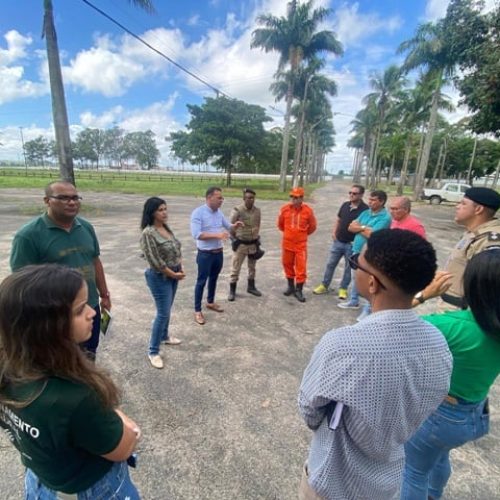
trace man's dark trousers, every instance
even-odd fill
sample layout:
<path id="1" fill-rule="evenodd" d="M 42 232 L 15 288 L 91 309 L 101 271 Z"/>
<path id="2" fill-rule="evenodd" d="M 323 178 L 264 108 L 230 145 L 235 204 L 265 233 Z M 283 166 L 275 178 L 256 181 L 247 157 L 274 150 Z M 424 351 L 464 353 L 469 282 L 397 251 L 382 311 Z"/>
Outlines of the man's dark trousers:
<path id="1" fill-rule="evenodd" d="M 222 269 L 223 265 L 223 251 L 206 251 L 198 250 L 197 257 L 198 273 L 195 288 L 195 312 L 200 312 L 202 308 L 202 298 L 205 285 L 208 278 L 207 302 L 210 304 L 215 302 L 215 295 L 218 276 Z"/>

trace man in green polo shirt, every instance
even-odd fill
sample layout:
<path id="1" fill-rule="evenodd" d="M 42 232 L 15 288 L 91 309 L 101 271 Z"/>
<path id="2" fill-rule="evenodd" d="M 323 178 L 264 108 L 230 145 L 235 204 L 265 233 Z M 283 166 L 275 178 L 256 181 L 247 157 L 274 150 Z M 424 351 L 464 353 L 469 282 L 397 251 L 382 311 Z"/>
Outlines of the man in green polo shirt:
<path id="1" fill-rule="evenodd" d="M 80 270 L 88 284 L 89 303 L 96 311 L 91 338 L 82 345 L 90 358 L 95 359 L 100 333 L 100 318 L 99 295 L 101 307 L 109 310 L 111 306 L 110 296 L 107 286 L 103 267 L 99 256 L 100 252 L 99 245 L 93 226 L 86 220 L 78 216 L 81 199 L 72 183 L 57 180 L 46 187 L 44 201 L 47 206 L 47 212 L 24 225 L 15 235 L 13 242 L 10 259 L 10 264 L 13 271 L 30 264 L 56 263 Z"/>

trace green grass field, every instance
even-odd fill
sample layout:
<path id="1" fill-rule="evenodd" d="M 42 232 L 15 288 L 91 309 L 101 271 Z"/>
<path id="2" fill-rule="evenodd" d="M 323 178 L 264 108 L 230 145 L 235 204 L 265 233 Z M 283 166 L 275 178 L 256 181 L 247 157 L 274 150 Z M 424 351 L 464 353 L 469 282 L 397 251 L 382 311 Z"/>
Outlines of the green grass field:
<path id="1" fill-rule="evenodd" d="M 285 193 L 279 192 L 277 179 L 250 178 L 233 177 L 231 188 L 225 187 L 225 177 L 207 174 L 199 175 L 177 175 L 128 172 L 117 172 L 75 171 L 76 183 L 79 191 L 115 192 L 133 194 L 158 195 L 174 195 L 197 196 L 203 195 L 208 186 L 218 185 L 222 187 L 226 196 L 241 197 L 241 190 L 245 187 L 250 187 L 256 191 L 259 199 L 288 199 L 288 188 Z M 30 169 L 26 172 L 23 168 L 0 168 L 0 188 L 44 188 L 46 184 L 58 179 L 60 174 L 55 170 Z M 306 196 L 321 184 L 310 184 L 305 188 Z"/>

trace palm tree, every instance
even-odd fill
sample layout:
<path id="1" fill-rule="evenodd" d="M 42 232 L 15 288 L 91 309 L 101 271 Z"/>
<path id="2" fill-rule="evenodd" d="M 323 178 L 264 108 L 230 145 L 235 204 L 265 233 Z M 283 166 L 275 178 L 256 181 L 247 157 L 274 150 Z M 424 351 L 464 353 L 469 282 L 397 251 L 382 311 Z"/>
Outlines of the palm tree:
<path id="1" fill-rule="evenodd" d="M 299 86 L 303 88 L 300 106 L 299 120 L 297 130 L 297 138 L 294 158 L 293 177 L 293 186 L 297 185 L 297 178 L 302 154 L 304 129 L 307 123 L 313 125 L 319 118 L 318 113 L 322 115 L 321 120 L 328 114 L 329 119 L 331 116 L 331 106 L 327 96 L 333 97 L 337 95 L 338 90 L 336 82 L 332 79 L 324 75 L 315 72 L 315 66 L 311 67 L 308 66 L 303 73 L 302 78 L 299 78 Z M 300 186 L 303 182 L 303 175 L 300 175 Z"/>
<path id="2" fill-rule="evenodd" d="M 374 91 L 365 97 L 365 102 L 373 101 L 376 105 L 378 112 L 378 121 L 372 157 L 370 159 L 370 168 L 371 174 L 370 187 L 374 188 L 377 175 L 376 168 L 379 150 L 380 140 L 385 125 L 384 121 L 391 105 L 401 96 L 401 92 L 406 80 L 402 75 L 401 70 L 397 65 L 391 65 L 381 74 L 377 72 L 373 73 L 370 79 L 370 85 Z"/>
<path id="3" fill-rule="evenodd" d="M 361 171 L 362 163 L 365 158 L 372 159 L 375 143 L 375 137 L 378 120 L 378 112 L 375 101 L 371 99 L 367 101 L 365 107 L 356 114 L 355 120 L 351 121 L 352 127 L 351 132 L 362 137 L 363 141 L 362 154 L 358 156 L 358 163 L 355 167 L 354 177 L 353 181 L 357 183 L 361 182 Z M 370 164 L 368 161 L 365 184 L 367 184 L 370 176 Z"/>
<path id="4" fill-rule="evenodd" d="M 402 95 L 400 102 L 396 106 L 395 111 L 400 117 L 400 129 L 403 135 L 406 139 L 405 144 L 405 152 L 403 166 L 401 170 L 400 181 L 397 189 L 398 195 L 402 194 L 405 181 L 407 174 L 409 161 L 414 145 L 414 140 L 420 132 L 426 122 L 428 122 L 431 110 L 432 99 L 435 89 L 435 81 L 432 73 L 428 73 L 420 76 L 416 83 L 415 87 L 409 90 Z M 439 92 L 437 108 L 451 112 L 455 109 L 447 96 Z M 418 164 L 423 153 L 421 146 L 417 159 L 416 172 L 418 169 Z M 422 133 L 420 140 L 422 144 L 424 138 Z"/>
<path id="5" fill-rule="evenodd" d="M 418 198 L 423 187 L 426 170 L 428 165 L 433 136 L 436 126 L 441 89 L 447 79 L 453 75 L 456 64 L 446 36 L 446 32 L 442 20 L 437 23 L 426 23 L 419 26 L 416 31 L 414 37 L 402 43 L 398 49 L 399 53 L 408 53 L 402 67 L 406 72 L 416 68 L 423 68 L 426 72 L 426 76 L 434 80 L 434 87 L 431 100 L 430 113 L 426 134 L 417 170 L 414 194 L 414 200 Z"/>
<path id="6" fill-rule="evenodd" d="M 46 38 L 46 43 L 50 85 L 52 101 L 52 107 L 56 142 L 57 152 L 59 162 L 61 179 L 68 181 L 75 184 L 72 153 L 68 119 L 64 89 L 60 62 L 58 45 L 53 13 L 52 0 L 44 0 L 44 15 L 42 36 Z M 150 12 L 153 12 L 153 5 L 151 0 L 130 0 L 128 1 Z"/>
<path id="7" fill-rule="evenodd" d="M 288 163 L 288 146 L 290 131 L 290 121 L 293 98 L 293 81 L 298 70 L 304 60 L 309 60 L 321 52 L 326 51 L 338 55 L 342 55 L 343 51 L 342 45 L 336 38 L 332 31 L 317 31 L 318 24 L 330 13 L 330 9 L 320 8 L 313 10 L 313 0 L 301 4 L 293 0 L 287 4 L 287 12 L 286 17 L 277 17 L 269 14 L 261 15 L 257 18 L 257 22 L 265 27 L 254 30 L 252 34 L 251 48 L 259 47 L 266 52 L 276 51 L 280 54 L 278 66 L 278 71 L 283 70 L 289 64 L 292 77 L 288 83 L 283 137 L 282 154 L 280 172 L 280 191 L 286 191 L 286 178 Z"/>
<path id="8" fill-rule="evenodd" d="M 325 119 L 328 112 L 331 119 L 331 106 L 327 96 L 333 97 L 337 95 L 337 85 L 335 81 L 318 72 L 324 65 L 323 61 L 313 58 L 306 66 L 300 67 L 294 80 L 290 71 L 277 73 L 277 80 L 269 87 L 279 101 L 288 95 L 288 82 L 292 81 L 294 97 L 300 104 L 292 107 L 291 114 L 297 118 L 295 132 L 296 140 L 293 167 L 292 185 L 296 187 L 299 181 L 299 170 L 303 156 L 304 136 L 307 125 L 315 123 L 320 119 Z"/>

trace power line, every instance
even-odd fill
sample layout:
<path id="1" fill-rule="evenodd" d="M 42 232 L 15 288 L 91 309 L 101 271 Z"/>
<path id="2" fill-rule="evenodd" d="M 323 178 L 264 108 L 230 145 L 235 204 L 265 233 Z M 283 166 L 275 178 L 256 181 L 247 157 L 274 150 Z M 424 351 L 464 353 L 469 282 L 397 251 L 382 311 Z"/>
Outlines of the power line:
<path id="1" fill-rule="evenodd" d="M 138 35 L 136 34 L 87 0 L 82 0 L 83 2 L 126 32 L 156 53 L 171 63 L 179 69 L 209 88 L 214 91 L 217 97 L 220 95 L 230 98 L 226 93 L 215 87 L 192 72 L 162 52 L 151 45 Z"/>

